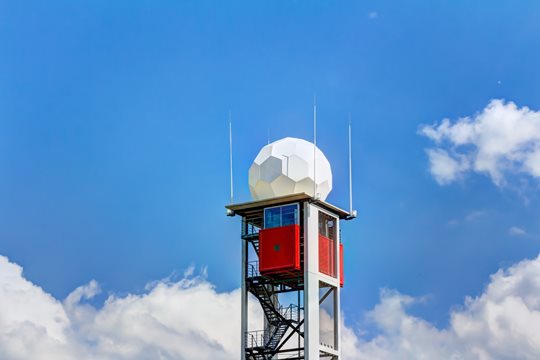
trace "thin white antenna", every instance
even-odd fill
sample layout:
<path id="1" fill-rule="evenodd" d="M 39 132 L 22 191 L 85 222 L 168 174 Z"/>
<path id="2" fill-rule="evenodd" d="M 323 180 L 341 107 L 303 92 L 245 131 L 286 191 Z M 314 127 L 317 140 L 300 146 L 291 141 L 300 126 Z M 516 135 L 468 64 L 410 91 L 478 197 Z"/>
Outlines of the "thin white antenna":
<path id="1" fill-rule="evenodd" d="M 234 202 L 234 196 L 233 177 L 233 152 L 232 131 L 232 120 L 231 111 L 229 111 L 229 138 L 230 166 L 230 203 L 233 204 Z"/>
<path id="2" fill-rule="evenodd" d="M 314 165 L 313 163 L 314 171 L 314 191 L 313 196 L 314 198 L 318 198 L 317 191 L 316 170 L 316 156 L 317 148 L 316 144 L 317 134 L 317 120 L 316 99 L 316 94 L 314 94 L 313 113 L 313 117 L 314 137 L 314 142 L 313 140 L 314 148 Z"/>
<path id="3" fill-rule="evenodd" d="M 351 219 L 356 217 L 357 215 L 356 211 L 354 210 L 353 209 L 353 203 L 352 182 L 352 133 L 351 118 L 351 114 L 349 113 L 348 135 L 349 154 L 349 200 L 350 204 L 349 209 L 349 216 Z"/>

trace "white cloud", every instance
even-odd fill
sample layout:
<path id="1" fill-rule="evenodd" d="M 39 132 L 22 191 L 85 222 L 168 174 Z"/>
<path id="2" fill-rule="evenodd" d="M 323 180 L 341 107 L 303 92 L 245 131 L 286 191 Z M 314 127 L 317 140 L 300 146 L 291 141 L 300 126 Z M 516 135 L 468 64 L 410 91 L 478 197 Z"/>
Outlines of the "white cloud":
<path id="1" fill-rule="evenodd" d="M 369 317 L 380 330 L 380 334 L 369 341 L 357 340 L 348 359 L 538 359 L 540 354 L 540 256 L 532 260 L 525 260 L 505 270 L 500 270 L 490 278 L 490 282 L 482 294 L 475 298 L 467 297 L 463 306 L 451 312 L 449 326 L 443 329 L 439 329 L 422 319 L 408 314 L 406 308 L 418 300 L 394 291 L 384 290 L 381 294 L 381 302 L 369 313 Z"/>
<path id="2" fill-rule="evenodd" d="M 54 298 L 22 276 L 22 268 L 0 256 L 0 358 L 4 360 L 21 359 L 115 359 L 190 359 L 228 359 L 239 358 L 239 329 L 240 303 L 239 291 L 217 293 L 213 286 L 202 277 L 192 277 L 192 272 L 178 282 L 157 281 L 145 294 L 133 294 L 123 297 L 110 296 L 99 310 L 84 302 L 100 292 L 97 282 L 93 281 L 76 289 L 62 302 Z M 254 308 L 251 314 L 253 328 L 260 328 L 261 314 Z"/>
<path id="3" fill-rule="evenodd" d="M 175 283 L 168 280 L 157 282 L 143 294 L 130 294 L 124 297 L 110 296 L 99 309 L 86 302 L 100 292 L 99 285 L 94 281 L 76 289 L 62 302 L 49 295 L 43 290 L 25 279 L 19 266 L 0 256 L 0 358 L 4 360 L 25 359 L 101 359 L 105 360 L 138 359 L 237 359 L 239 348 L 239 291 L 219 292 L 203 277 L 194 277 L 192 270 L 181 280 Z M 367 318 L 378 328 L 378 333 L 370 339 L 360 336 L 351 327 L 342 327 L 342 347 L 345 360 L 384 359 L 537 359 L 540 352 L 540 256 L 532 260 L 525 260 L 505 270 L 500 270 L 492 276 L 488 285 L 480 296 L 466 299 L 463 305 L 450 313 L 450 322 L 446 328 L 440 329 L 421 318 L 411 315 L 407 310 L 410 305 L 425 301 L 391 290 L 382 290 L 380 301 L 368 314 Z M 261 313 L 252 308 L 250 313 L 254 328 L 260 327 Z"/>
<path id="4" fill-rule="evenodd" d="M 372 12 L 369 12 L 368 17 L 369 19 L 373 20 L 377 18 L 378 16 L 378 12 L 374 11 L 370 11 Z"/>
<path id="5" fill-rule="evenodd" d="M 447 221 L 447 225 L 451 227 L 454 227 L 458 225 L 463 222 L 474 222 L 486 216 L 487 212 L 488 211 L 480 210 L 473 210 L 466 214 L 462 220 L 461 219 L 453 218 Z"/>
<path id="6" fill-rule="evenodd" d="M 460 178 L 461 174 L 468 169 L 469 166 L 466 158 L 457 156 L 451 156 L 447 151 L 440 149 L 428 149 L 427 152 L 430 164 L 430 172 L 438 183 L 442 185 L 448 184 Z"/>
<path id="7" fill-rule="evenodd" d="M 474 172 L 488 175 L 497 186 L 505 186 L 509 177 L 516 174 L 540 179 L 540 111 L 533 111 L 526 107 L 519 108 L 512 102 L 505 102 L 501 100 L 493 100 L 481 112 L 470 117 L 461 118 L 454 122 L 447 119 L 433 125 L 426 125 L 421 127 L 419 133 L 434 141 L 436 148 L 427 149 L 430 165 L 430 171 L 439 184 L 449 184 L 463 177 L 466 173 Z"/>
<path id="8" fill-rule="evenodd" d="M 465 216 L 465 220 L 469 222 L 472 222 L 477 220 L 485 216 L 486 215 L 486 211 L 480 210 L 475 210 L 470 212 Z"/>
<path id="9" fill-rule="evenodd" d="M 523 236 L 527 235 L 527 232 L 523 229 L 519 227 L 515 226 L 512 226 L 508 231 L 509 235 L 514 236 Z"/>

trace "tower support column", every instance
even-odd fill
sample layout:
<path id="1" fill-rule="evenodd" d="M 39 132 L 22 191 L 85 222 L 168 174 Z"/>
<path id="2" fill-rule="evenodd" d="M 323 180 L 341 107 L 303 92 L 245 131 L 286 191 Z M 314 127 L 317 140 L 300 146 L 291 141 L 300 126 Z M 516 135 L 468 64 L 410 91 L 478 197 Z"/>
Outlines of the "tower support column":
<path id="1" fill-rule="evenodd" d="M 305 308 L 304 316 L 305 322 L 304 326 L 305 332 L 304 341 L 305 339 L 305 360 L 319 360 L 319 281 L 318 270 L 319 266 L 318 261 L 318 241 L 314 242 L 318 237 L 318 209 L 307 201 L 304 205 L 305 222 L 304 227 L 305 248 L 304 253 L 304 304 Z"/>
<path id="2" fill-rule="evenodd" d="M 241 284 L 241 344 L 241 360 L 246 360 L 246 345 L 248 326 L 248 297 L 246 281 L 247 263 L 247 255 L 248 249 L 246 240 L 242 240 L 242 247 L 241 245 L 242 253 L 241 257 L 242 259 Z"/>
<path id="3" fill-rule="evenodd" d="M 340 266 L 339 251 L 339 235 L 334 241 L 334 268 L 337 273 L 335 277 L 326 275 L 320 272 L 319 265 L 319 214 L 322 210 L 310 202 L 305 202 L 304 207 L 304 236 L 305 240 L 304 259 L 304 316 L 305 322 L 304 326 L 305 334 L 305 360 L 319 360 L 322 353 L 330 356 L 334 360 L 341 360 L 341 352 L 340 325 L 341 323 L 339 270 Z M 321 344 L 321 304 L 329 295 L 332 300 L 333 306 L 331 310 L 333 318 L 333 342 L 331 346 Z M 339 222 L 336 220 L 335 227 L 336 234 L 339 234 Z M 325 290 L 321 299 L 321 287 Z"/>

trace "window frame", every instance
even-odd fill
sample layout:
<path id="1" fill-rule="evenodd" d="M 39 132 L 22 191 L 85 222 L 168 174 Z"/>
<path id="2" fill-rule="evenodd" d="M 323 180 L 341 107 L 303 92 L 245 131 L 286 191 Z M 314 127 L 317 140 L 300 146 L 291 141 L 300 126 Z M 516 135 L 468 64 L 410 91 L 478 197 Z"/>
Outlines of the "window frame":
<path id="1" fill-rule="evenodd" d="M 299 203 L 287 203 L 289 204 L 275 205 L 277 206 L 265 207 L 263 210 L 263 229 L 268 229 L 292 225 L 299 225 L 300 221 L 300 208 Z M 266 211 L 270 209 L 274 209 L 276 208 L 280 208 L 279 220 L 279 226 L 269 227 L 267 227 L 267 218 Z M 293 206 L 294 205 L 296 209 L 295 216 L 295 222 L 291 224 L 285 225 L 283 225 L 283 215 L 282 208 L 285 207 L 289 206 Z"/>
<path id="2" fill-rule="evenodd" d="M 319 208 L 318 219 L 318 234 L 324 236 L 329 239 L 333 241 L 339 241 L 339 233 L 340 229 L 338 227 L 338 223 L 339 219 L 333 214 L 327 213 L 329 212 L 321 211 Z M 331 218 L 333 222 L 333 226 L 334 230 L 333 237 L 331 237 L 321 233 L 321 215 L 325 216 L 323 217 Z M 327 220 L 326 223 L 329 219 L 325 219 Z M 328 229 L 328 227 L 325 228 Z"/>

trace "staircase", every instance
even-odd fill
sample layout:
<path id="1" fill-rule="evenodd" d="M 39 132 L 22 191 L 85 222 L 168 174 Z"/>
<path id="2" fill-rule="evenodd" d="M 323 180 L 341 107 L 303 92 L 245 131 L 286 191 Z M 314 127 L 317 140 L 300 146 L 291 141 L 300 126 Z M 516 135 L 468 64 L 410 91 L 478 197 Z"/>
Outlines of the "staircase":
<path id="1" fill-rule="evenodd" d="M 248 290 L 258 299 L 260 303 L 268 323 L 269 327 L 254 345 L 268 351 L 275 351 L 283 338 L 289 327 L 296 323 L 298 319 L 297 307 L 292 305 L 284 307 L 272 299 L 272 294 L 269 290 L 267 285 L 258 278 L 249 278 L 248 285 Z"/>
<path id="2" fill-rule="evenodd" d="M 271 349 L 269 350 L 275 351 L 277 348 L 282 339 L 286 332 L 289 326 L 288 323 L 280 323 L 276 328 L 275 326 L 270 337 L 267 343 L 266 344 L 266 348 Z"/>
<path id="3" fill-rule="evenodd" d="M 261 331 L 254 331 L 246 333 L 246 351 L 250 360 L 266 360 L 273 359 L 276 351 L 280 345 L 289 328 L 293 328 L 297 324 L 299 319 L 298 306 L 294 305 L 290 305 L 285 307 L 281 306 L 274 296 L 273 286 L 270 280 L 260 275 L 258 261 L 247 263 L 246 284 L 249 292 L 255 296 L 259 302 L 263 310 L 268 325 L 266 329 Z M 257 222 L 252 220 L 243 224 L 242 239 L 250 243 L 258 256 L 259 254 L 259 231 L 260 227 L 252 225 Z M 303 264 L 303 246 L 301 246 L 301 260 Z"/>

